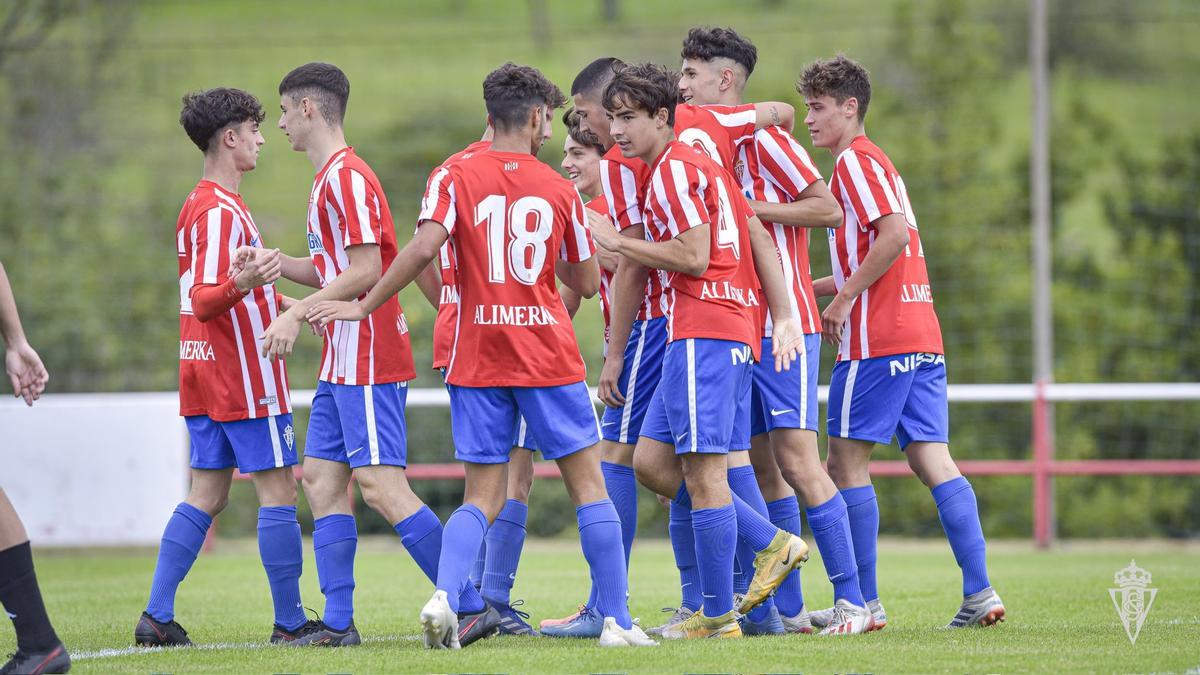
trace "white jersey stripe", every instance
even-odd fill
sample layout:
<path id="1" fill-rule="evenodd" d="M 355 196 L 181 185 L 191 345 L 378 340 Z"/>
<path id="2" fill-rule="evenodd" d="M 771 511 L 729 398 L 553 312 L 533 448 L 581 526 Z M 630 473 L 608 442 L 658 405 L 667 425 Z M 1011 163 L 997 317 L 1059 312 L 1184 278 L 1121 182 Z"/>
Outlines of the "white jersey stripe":
<path id="1" fill-rule="evenodd" d="M 378 243 L 374 232 L 371 226 L 372 204 L 368 203 L 366 196 L 366 189 L 364 176 L 356 171 L 349 171 L 356 215 L 359 223 L 363 244 Z"/>
<path id="2" fill-rule="evenodd" d="M 680 160 L 670 159 L 669 163 L 670 171 L 675 189 L 675 194 L 680 203 L 688 222 L 688 228 L 701 226 L 707 222 L 707 218 L 701 216 L 691 198 L 685 166 Z M 704 173 L 697 173 L 699 183 L 697 193 L 702 195 L 708 186 Z"/>

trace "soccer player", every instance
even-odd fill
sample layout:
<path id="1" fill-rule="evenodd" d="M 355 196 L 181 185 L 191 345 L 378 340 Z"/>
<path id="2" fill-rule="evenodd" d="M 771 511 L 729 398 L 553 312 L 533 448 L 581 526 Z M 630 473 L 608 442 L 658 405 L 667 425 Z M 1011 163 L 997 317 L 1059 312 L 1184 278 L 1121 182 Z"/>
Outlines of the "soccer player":
<path id="1" fill-rule="evenodd" d="M 533 479 L 532 453 L 536 448 L 522 419 L 510 456 L 507 500 L 485 538 L 470 573 L 471 583 L 500 617 L 499 630 L 502 635 L 536 635 L 536 631 L 527 622 L 528 614 L 515 608 L 510 596 L 527 532 L 528 501 Z M 455 252 L 449 239 L 440 249 L 439 256 L 416 281 L 437 308 L 433 337 L 433 367 L 444 375 L 448 364 L 458 316 L 458 293 L 455 283 Z M 469 145 L 443 162 L 443 167 L 489 149 L 495 132 L 488 124 L 481 139 Z"/>
<path id="2" fill-rule="evenodd" d="M 29 539 L 19 517 L 4 491 L 0 487 L 0 601 L 14 626 L 18 649 L 0 669 L 0 673 L 67 673 L 71 664 L 70 657 L 49 621 L 35 573 Z M 5 346 L 5 369 L 16 397 L 23 398 L 29 407 L 39 398 L 48 382 L 49 376 L 39 356 L 26 339 L 4 266 L 0 262 L 0 340 Z"/>
<path id="3" fill-rule="evenodd" d="M 827 429 L 830 439 L 828 470 L 848 506 L 860 587 L 878 625 L 887 621 L 877 590 L 875 573 L 879 510 L 869 472 L 869 458 L 875 443 L 889 443 L 895 434 L 912 470 L 931 491 L 944 529 L 962 573 L 964 601 L 948 627 L 993 624 L 1004 619 L 1005 609 L 988 579 L 984 541 L 974 490 L 957 468 L 948 451 L 948 410 L 944 351 L 916 221 L 903 181 L 887 155 L 865 135 L 864 121 L 872 93 L 867 70 L 842 55 L 814 62 L 803 70 L 797 86 L 809 110 L 805 122 L 815 146 L 829 149 L 837 161 L 830 187 L 844 209 L 844 223 L 828 232 L 834 275 L 813 282 L 816 295 L 834 297 L 822 314 L 822 335 L 839 350 L 830 385 Z M 837 611 L 813 612 L 812 623 L 820 627 Z"/>
<path id="4" fill-rule="evenodd" d="M 437 170 L 422 203 L 419 230 L 372 292 L 358 303 L 324 303 L 308 315 L 311 320 L 357 317 L 411 281 L 450 238 L 456 251 L 460 308 L 458 328 L 447 371 L 456 456 L 467 464 L 466 501 L 447 521 L 436 592 L 419 614 L 428 648 L 459 647 L 451 625 L 460 590 L 468 583 L 468 568 L 490 522 L 497 516 L 504 500 L 508 457 L 519 416 L 524 417 L 544 456 L 556 460 L 576 508 L 582 546 L 598 591 L 597 608 L 605 616 L 601 646 L 654 645 L 630 619 L 626 603 L 627 585 L 619 517 L 605 491 L 599 465 L 598 426 L 585 381 L 584 369 L 569 318 L 554 282 L 555 274 L 584 298 L 595 294 L 600 280 L 581 202 L 574 186 L 533 157 L 543 141 L 554 109 L 564 102 L 563 94 L 536 69 L 507 63 L 484 78 L 484 100 L 496 135 L 490 150 Z"/>
<path id="5" fill-rule="evenodd" d="M 751 466 L 730 467 L 730 482 L 758 479 L 772 523 L 797 535 L 800 531 L 799 493 L 806 505 L 809 522 L 834 589 L 838 618 L 825 627 L 826 634 L 863 633 L 874 623 L 859 590 L 846 504 L 822 465 L 817 446 L 817 389 L 820 349 L 819 315 L 813 294 L 808 251 L 808 227 L 837 227 L 843 218 L 840 207 L 804 149 L 782 127 L 774 126 L 756 130 L 752 142 L 741 146 L 734 172 L 771 237 L 782 265 L 792 314 L 801 320 L 806 342 L 797 368 L 778 373 L 768 358 L 755 365 L 751 414 Z M 694 103 L 737 105 L 757 59 L 757 50 L 749 40 L 728 28 L 693 28 L 683 42 L 680 88 L 682 96 Z M 787 632 L 811 632 L 797 571 L 792 573 L 773 597 Z M 764 350 L 772 332 L 772 317 L 767 312 L 764 325 Z M 744 630 L 753 625 L 753 612 L 742 626 Z"/>
<path id="6" fill-rule="evenodd" d="M 659 387 L 647 413 L 634 457 L 638 480 L 659 494 L 672 497 L 691 512 L 703 600 L 702 609 L 680 624 L 662 632 L 666 638 L 735 637 L 743 635 L 735 617 L 732 582 L 734 546 L 739 535 L 747 539 L 756 553 L 755 576 L 739 609 L 744 613 L 764 601 L 794 567 L 807 558 L 807 547 L 800 538 L 780 530 L 729 490 L 726 455 L 731 447 L 748 447 L 751 368 L 761 346 L 759 289 L 763 287 L 776 320 L 773 347 L 779 368 L 788 368 L 802 336 L 787 304 L 780 267 L 769 239 L 729 175 L 704 154 L 677 140 L 673 128 L 678 77 L 659 65 L 648 64 L 621 69 L 605 89 L 603 102 L 609 116 L 611 135 L 625 156 L 639 158 L 652 168 L 644 203 L 650 241 L 621 236 L 606 218 L 591 217 L 597 243 L 645 266 L 665 271 L 670 337 Z"/>
<path id="7" fill-rule="evenodd" d="M 441 551 L 441 522 L 413 492 L 406 479 L 406 435 L 404 411 L 408 383 L 415 375 L 405 317 L 396 298 L 389 295 L 373 312 L 354 321 L 338 321 L 324 326 L 321 367 L 306 440 L 303 483 L 314 517 L 313 542 L 319 581 L 327 602 L 319 627 L 296 642 L 330 647 L 359 644 L 361 639 L 353 621 L 354 561 L 358 534 L 347 489 L 352 473 L 368 505 L 389 521 L 420 568 L 432 580 Z M 375 285 L 383 268 L 396 256 L 395 230 L 385 194 L 370 167 L 346 143 L 343 124 L 349 93 L 349 79 L 335 65 L 311 62 L 292 70 L 280 82 L 281 112 L 279 123 L 294 150 L 304 152 L 317 170 L 310 196 L 307 227 L 311 260 L 289 259 L 285 275 L 316 281 L 321 289 L 297 302 L 273 321 L 263 336 L 262 354 L 277 357 L 289 353 L 309 308 L 320 301 L 359 298 Z M 472 588 L 465 590 L 464 640 L 469 642 L 493 632 L 500 619 Z"/>
<path id="8" fill-rule="evenodd" d="M 180 413 L 184 415 L 191 442 L 191 485 L 187 498 L 176 507 L 164 530 L 148 603 L 134 630 L 135 643 L 142 646 L 190 645 L 186 632 L 173 618 L 176 589 L 190 570 L 213 519 L 227 503 L 234 468 L 251 475 L 260 503 L 258 533 L 260 554 L 270 585 L 276 617 L 271 643 L 293 642 L 315 626 L 304 617 L 299 588 L 302 565 L 301 535 L 296 515 L 296 483 L 292 468 L 297 462 L 286 368 L 282 361 L 270 362 L 259 354 L 255 341 L 285 301 L 272 284 L 283 268 L 278 251 L 265 249 L 258 229 L 238 190 L 243 174 L 254 169 L 264 139 L 258 127 L 265 114 L 256 97 L 238 89 L 220 88 L 185 95 L 179 122 L 204 156 L 203 176 L 184 202 L 176 227 L 180 301 Z"/>

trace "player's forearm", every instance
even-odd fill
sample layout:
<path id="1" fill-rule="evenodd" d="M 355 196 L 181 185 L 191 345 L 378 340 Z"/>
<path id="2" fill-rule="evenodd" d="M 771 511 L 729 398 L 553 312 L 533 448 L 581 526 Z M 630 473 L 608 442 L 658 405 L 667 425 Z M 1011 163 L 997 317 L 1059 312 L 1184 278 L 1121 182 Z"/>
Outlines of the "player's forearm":
<path id="1" fill-rule="evenodd" d="M 0 336 L 9 349 L 18 344 L 24 344 L 26 340 L 17 310 L 16 304 L 9 281 L 2 263 L 0 263 Z"/>
<path id="2" fill-rule="evenodd" d="M 815 297 L 827 297 L 836 295 L 837 292 L 836 283 L 832 276 L 826 276 L 813 281 L 813 289 Z"/>
<path id="3" fill-rule="evenodd" d="M 773 240 L 756 217 L 749 220 L 750 243 L 756 271 L 765 294 L 772 318 L 778 322 L 791 317 L 791 306 L 788 295 L 780 261 Z"/>
<path id="4" fill-rule="evenodd" d="M 644 300 L 650 269 L 627 258 L 621 258 L 611 283 L 611 293 L 609 354 L 623 354 L 631 332 L 633 323 Z"/>
<path id="5" fill-rule="evenodd" d="M 440 265 L 436 260 L 427 265 L 419 274 L 416 279 L 418 287 L 426 299 L 436 310 L 440 305 L 441 282 Z M 379 283 L 383 282 L 382 276 Z"/>
<path id="6" fill-rule="evenodd" d="M 772 126 L 778 126 L 782 127 L 790 132 L 793 128 L 795 119 L 795 108 L 788 103 L 774 101 L 755 104 L 756 122 L 756 127 L 760 129 Z"/>
<path id="7" fill-rule="evenodd" d="M 588 298 L 595 296 L 599 289 L 599 268 L 594 256 L 588 260 L 577 263 L 562 261 L 556 261 L 556 273 L 559 279 L 568 287 L 583 297 Z"/>
<path id="8" fill-rule="evenodd" d="M 436 259 L 437 250 L 430 254 L 417 250 L 412 245 L 404 247 L 386 271 L 359 302 L 368 315 L 416 279 Z M 431 302 L 437 307 L 439 298 L 435 297 Z M 329 298 L 333 299 L 352 299 L 350 298 Z"/>
<path id="9" fill-rule="evenodd" d="M 222 284 L 206 284 L 193 286 L 190 292 L 193 316 L 201 322 L 205 323 L 227 312 L 245 297 L 248 291 L 244 292 L 237 285 L 235 280 L 231 278 Z"/>
<path id="10" fill-rule="evenodd" d="M 653 242 L 625 237 L 621 238 L 617 252 L 645 267 L 697 276 L 703 273 L 709 262 L 709 251 L 707 247 L 696 244 L 707 244 L 707 231 L 703 241 L 697 241 L 698 237 L 693 237 L 686 241 L 679 236 L 664 242 Z M 685 234 L 699 229 L 693 228 Z M 707 229 L 707 225 L 700 227 Z"/>
<path id="11" fill-rule="evenodd" d="M 836 295 L 849 302 L 853 301 L 887 272 L 903 252 L 908 243 L 909 239 L 906 229 L 898 231 L 881 231 L 859 268 L 848 278 Z"/>
<path id="12" fill-rule="evenodd" d="M 749 202 L 756 215 L 763 221 L 789 226 L 816 228 L 829 227 L 836 227 L 841 223 L 842 213 L 835 200 L 818 197 L 803 198 L 790 203 L 776 203 L 753 200 Z"/>
<path id="13" fill-rule="evenodd" d="M 299 258 L 281 254 L 281 273 L 284 278 L 296 283 L 313 288 L 320 288 L 320 281 L 311 259 L 307 257 Z"/>
<path id="14" fill-rule="evenodd" d="M 581 305 L 582 296 L 565 284 L 558 290 L 569 316 L 573 319 Z"/>

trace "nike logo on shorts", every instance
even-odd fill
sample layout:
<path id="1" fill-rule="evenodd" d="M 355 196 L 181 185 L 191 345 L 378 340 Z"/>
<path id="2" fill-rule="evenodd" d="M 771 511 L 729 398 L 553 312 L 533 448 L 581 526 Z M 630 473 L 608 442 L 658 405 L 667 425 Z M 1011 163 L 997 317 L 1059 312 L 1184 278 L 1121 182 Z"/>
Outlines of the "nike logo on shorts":
<path id="1" fill-rule="evenodd" d="M 359 447 L 351 451 L 347 451 L 347 458 L 354 456 L 356 454 L 362 450 L 363 450 L 363 446 L 359 446 Z"/>
<path id="2" fill-rule="evenodd" d="M 787 413 L 796 411 L 793 409 L 775 410 L 773 407 L 770 411 L 772 416 L 778 416 Z"/>

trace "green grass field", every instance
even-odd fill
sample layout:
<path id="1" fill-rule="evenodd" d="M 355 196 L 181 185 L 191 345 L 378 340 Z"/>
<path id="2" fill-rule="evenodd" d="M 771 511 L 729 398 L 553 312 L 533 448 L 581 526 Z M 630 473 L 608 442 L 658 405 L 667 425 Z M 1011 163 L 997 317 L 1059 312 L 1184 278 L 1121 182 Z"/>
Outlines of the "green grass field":
<path id="1" fill-rule="evenodd" d="M 951 672 L 1065 671 L 1114 672 L 1198 672 L 1200 660 L 1200 546 L 1139 542 L 1076 543 L 1049 553 L 1037 553 L 1024 543 L 998 543 L 990 551 L 992 579 L 1005 600 L 1010 621 L 993 629 L 940 630 L 957 608 L 960 597 L 958 569 L 943 542 L 883 541 L 878 579 L 891 622 L 882 633 L 831 640 L 805 636 L 664 644 L 656 649 L 602 650 L 594 642 L 508 637 L 489 639 L 458 652 L 423 650 L 415 617 L 432 590 L 396 539 L 370 539 L 360 542 L 357 569 L 356 622 L 365 639 L 364 646 L 337 650 L 299 649 L 267 646 L 272 611 L 253 540 L 222 541 L 214 552 L 202 555 L 178 594 L 177 617 L 200 647 L 174 650 L 137 650 L 131 647 L 133 625 L 145 602 L 155 551 L 38 551 L 38 571 L 53 621 L 75 657 L 74 672 Z M 530 541 L 519 572 L 514 598 L 524 598 L 534 620 L 568 614 L 587 593 L 586 571 L 576 542 L 568 540 Z M 639 541 L 634 550 L 631 590 L 633 613 L 649 626 L 660 619 L 659 609 L 678 600 L 677 577 L 665 541 Z M 1114 572 L 1133 559 L 1150 572 L 1159 591 L 1136 645 L 1130 645 L 1108 595 Z M 803 583 L 809 607 L 828 605 L 832 593 L 816 555 L 807 565 Z M 301 584 L 307 605 L 322 606 L 310 550 Z M 0 653 L 14 650 L 12 632 L 0 632 Z"/>

